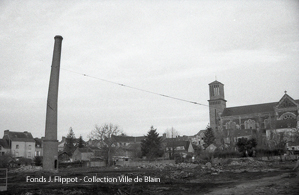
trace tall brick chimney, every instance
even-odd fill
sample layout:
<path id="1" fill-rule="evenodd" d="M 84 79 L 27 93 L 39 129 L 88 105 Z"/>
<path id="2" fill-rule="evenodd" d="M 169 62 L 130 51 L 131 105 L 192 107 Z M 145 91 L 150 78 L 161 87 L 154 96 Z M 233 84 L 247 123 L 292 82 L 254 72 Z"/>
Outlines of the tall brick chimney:
<path id="1" fill-rule="evenodd" d="M 51 70 L 49 86 L 46 113 L 45 139 L 43 141 L 43 170 L 50 171 L 58 171 L 58 151 L 57 128 L 57 109 L 58 93 L 59 79 L 60 65 L 61 53 L 62 41 L 63 37 L 58 35 L 53 39 L 55 39 L 53 55 Z"/>

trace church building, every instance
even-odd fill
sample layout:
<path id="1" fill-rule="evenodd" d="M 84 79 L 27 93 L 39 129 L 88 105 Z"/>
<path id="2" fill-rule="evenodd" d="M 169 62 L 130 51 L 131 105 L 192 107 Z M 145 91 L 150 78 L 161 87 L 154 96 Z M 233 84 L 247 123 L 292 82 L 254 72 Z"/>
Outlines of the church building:
<path id="1" fill-rule="evenodd" d="M 295 131 L 299 124 L 299 100 L 295 100 L 286 93 L 282 97 L 278 102 L 265 103 L 261 104 L 247 105 L 235 107 L 226 107 L 226 102 L 224 95 L 224 84 L 218 81 L 215 81 L 209 84 L 210 98 L 209 103 L 210 126 L 216 134 L 220 133 L 225 137 L 233 137 L 235 140 L 240 137 L 249 137 L 257 133 L 263 133 L 268 140 L 270 139 L 270 135 L 273 131 L 280 132 Z"/>

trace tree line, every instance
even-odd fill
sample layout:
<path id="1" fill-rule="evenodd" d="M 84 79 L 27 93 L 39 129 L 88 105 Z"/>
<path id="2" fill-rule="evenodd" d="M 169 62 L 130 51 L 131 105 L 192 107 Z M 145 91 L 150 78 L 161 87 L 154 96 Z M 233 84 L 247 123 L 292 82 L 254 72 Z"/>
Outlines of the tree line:
<path id="1" fill-rule="evenodd" d="M 113 135 L 117 136 L 118 135 L 126 136 L 126 134 L 120 129 L 118 125 L 110 124 L 104 124 L 101 126 L 96 125 L 93 131 L 92 130 L 88 136 L 89 139 L 98 141 L 100 145 L 99 146 L 102 152 L 102 156 L 107 160 L 108 164 L 112 164 L 112 156 L 115 151 L 115 147 L 112 146 L 116 143 L 112 138 Z M 145 139 L 141 141 L 141 156 L 145 156 L 149 159 L 151 159 L 163 156 L 164 152 L 162 146 L 162 139 L 156 129 L 152 125 L 148 132 L 146 136 L 145 134 Z M 75 134 L 72 128 L 70 128 L 68 133 L 65 139 L 64 152 L 71 156 L 77 148 L 84 148 L 84 142 L 81 135 L 77 141 Z"/>

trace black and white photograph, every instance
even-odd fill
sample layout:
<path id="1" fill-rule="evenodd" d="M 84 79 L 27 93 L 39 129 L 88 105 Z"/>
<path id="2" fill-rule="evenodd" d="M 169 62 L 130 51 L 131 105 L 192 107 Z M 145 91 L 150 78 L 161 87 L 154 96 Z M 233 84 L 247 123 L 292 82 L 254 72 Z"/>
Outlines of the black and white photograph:
<path id="1" fill-rule="evenodd" d="M 85 194 L 128 195 L 235 195 L 275 194 L 299 195 L 299 0 L 151 0 L 0 0 L 0 194 L 13 195 L 81 195 Z"/>

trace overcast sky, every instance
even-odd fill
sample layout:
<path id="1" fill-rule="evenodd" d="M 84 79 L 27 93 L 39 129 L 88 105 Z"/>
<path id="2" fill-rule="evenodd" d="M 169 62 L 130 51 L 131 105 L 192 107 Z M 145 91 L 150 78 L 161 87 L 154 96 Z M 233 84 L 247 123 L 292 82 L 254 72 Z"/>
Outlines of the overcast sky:
<path id="1" fill-rule="evenodd" d="M 99 78 L 145 90 L 196 102 L 207 105 L 209 97 L 208 84 L 216 79 L 225 85 L 225 96 L 228 107 L 279 101 L 286 91 L 293 99 L 299 99 L 299 73 L 298 69 L 299 55 L 299 1 L 282 0 L 278 1 L 262 0 L 252 1 L 207 1 L 184 0 L 142 1 L 62 1 L 58 0 L 32 1 L 0 0 L 0 7 L 0 137 L 6 129 L 13 131 L 30 131 L 34 137 L 44 137 L 47 98 L 55 35 L 63 36 L 58 109 L 58 139 L 67 134 L 71 126 L 78 138 L 81 134 L 85 140 L 96 124 L 100 126 L 105 123 L 117 124 L 126 134 L 134 136 L 145 135 L 153 124 L 160 134 L 173 127 L 182 135 L 194 135 L 200 130 L 205 129 L 209 122 L 208 106 L 197 105 L 160 96 L 109 83 L 95 78 Z M 73 72 L 92 76 L 87 77 Z"/>

